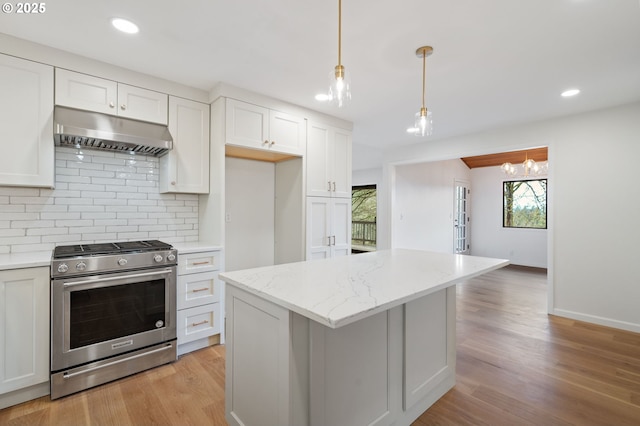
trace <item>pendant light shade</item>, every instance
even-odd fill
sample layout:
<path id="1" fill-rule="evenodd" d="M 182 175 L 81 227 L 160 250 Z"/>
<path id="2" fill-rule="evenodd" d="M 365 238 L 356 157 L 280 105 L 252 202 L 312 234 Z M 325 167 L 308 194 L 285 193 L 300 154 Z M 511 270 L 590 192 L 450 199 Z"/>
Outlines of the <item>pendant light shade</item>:
<path id="1" fill-rule="evenodd" d="M 334 71 L 330 72 L 329 79 L 330 81 L 328 95 L 328 100 L 339 107 L 343 106 L 345 102 L 351 100 L 351 84 L 345 73 L 345 68 L 341 62 L 341 29 L 342 25 L 341 12 L 341 6 L 342 0 L 338 0 L 338 65 L 336 65 Z"/>
<path id="2" fill-rule="evenodd" d="M 425 136 L 430 136 L 433 132 L 433 120 L 431 111 L 428 111 L 425 105 L 426 79 L 426 57 L 433 53 L 433 48 L 430 46 L 424 46 L 416 49 L 416 56 L 423 59 L 422 78 L 422 102 L 420 110 L 416 115 L 415 124 L 413 129 L 413 133 L 418 136 L 424 137 Z"/>

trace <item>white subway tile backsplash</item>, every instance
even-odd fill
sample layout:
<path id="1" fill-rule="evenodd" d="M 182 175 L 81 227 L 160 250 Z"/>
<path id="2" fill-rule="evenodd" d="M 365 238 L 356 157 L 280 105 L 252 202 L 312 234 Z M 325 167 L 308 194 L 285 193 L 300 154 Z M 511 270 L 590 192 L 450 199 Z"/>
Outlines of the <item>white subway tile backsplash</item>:
<path id="1" fill-rule="evenodd" d="M 120 240 L 143 240 L 150 239 L 149 234 L 148 232 L 119 232 L 117 235 L 117 239 Z"/>
<path id="2" fill-rule="evenodd" d="M 22 242 L 11 245 L 11 253 L 24 253 L 40 251 L 49 251 L 53 250 L 56 244 L 52 243 L 33 244 Z"/>
<path id="3" fill-rule="evenodd" d="M 13 196 L 39 196 L 39 189 L 35 188 L 30 188 L 8 187 L 0 187 L 0 195 Z"/>
<path id="4" fill-rule="evenodd" d="M 55 245 L 145 239 L 162 239 L 168 242 L 183 242 L 198 241 L 198 196 L 194 194 L 159 194 L 159 160 L 151 157 L 86 150 L 81 151 L 71 148 L 56 147 L 56 178 L 55 189 L 0 187 L 0 253 L 22 253 L 31 251 L 52 250 Z"/>

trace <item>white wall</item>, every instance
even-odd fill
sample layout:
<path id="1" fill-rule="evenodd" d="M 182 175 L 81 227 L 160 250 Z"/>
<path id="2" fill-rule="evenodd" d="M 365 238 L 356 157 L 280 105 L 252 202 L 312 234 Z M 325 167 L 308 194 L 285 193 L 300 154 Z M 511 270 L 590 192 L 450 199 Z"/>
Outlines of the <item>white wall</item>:
<path id="1" fill-rule="evenodd" d="M 500 167 L 484 167 L 471 169 L 471 255 L 509 259 L 512 264 L 543 268 L 547 268 L 547 229 L 529 229 L 507 228 L 502 227 L 503 211 L 503 197 L 502 188 L 505 177 Z"/>
<path id="2" fill-rule="evenodd" d="M 470 181 L 470 171 L 460 159 L 452 160 L 399 166 L 396 168 L 395 197 L 393 208 L 393 247 L 419 249 L 453 253 L 453 227 L 454 183 L 455 179 Z"/>
<path id="3" fill-rule="evenodd" d="M 225 203 L 227 219 L 225 229 L 225 270 L 230 271 L 274 264 L 274 237 L 275 167 L 273 163 L 232 158 L 226 158 L 225 197 Z"/>
<path id="4" fill-rule="evenodd" d="M 640 229 L 635 223 L 640 207 L 636 180 L 637 160 L 640 156 L 640 102 L 628 105 L 562 118 L 521 125 L 460 137 L 417 144 L 403 149 L 394 148 L 385 153 L 384 178 L 389 184 L 388 199 L 393 203 L 393 186 L 397 164 L 433 161 L 543 146 L 549 146 L 549 178 L 551 182 L 548 193 L 548 259 L 550 291 L 549 311 L 555 314 L 596 323 L 640 332 L 640 288 L 637 277 L 637 243 L 640 239 Z M 391 220 L 384 224 L 392 238 L 395 232 L 390 223 L 394 219 L 391 215 Z M 386 210 L 393 212 L 388 204 Z"/>

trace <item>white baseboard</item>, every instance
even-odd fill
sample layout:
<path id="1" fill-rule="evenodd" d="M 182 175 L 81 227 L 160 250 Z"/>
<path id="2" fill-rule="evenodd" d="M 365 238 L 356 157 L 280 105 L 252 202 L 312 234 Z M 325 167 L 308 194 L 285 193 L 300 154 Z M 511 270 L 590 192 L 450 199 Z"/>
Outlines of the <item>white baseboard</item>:
<path id="1" fill-rule="evenodd" d="M 17 390 L 0 395 L 0 409 L 2 409 L 41 397 L 50 394 L 50 387 L 49 380 L 40 384 Z"/>
<path id="2" fill-rule="evenodd" d="M 572 319 L 604 326 L 633 332 L 640 333 L 640 324 L 631 323 L 598 316 L 580 313 L 561 309 L 553 309 L 551 314 Z"/>

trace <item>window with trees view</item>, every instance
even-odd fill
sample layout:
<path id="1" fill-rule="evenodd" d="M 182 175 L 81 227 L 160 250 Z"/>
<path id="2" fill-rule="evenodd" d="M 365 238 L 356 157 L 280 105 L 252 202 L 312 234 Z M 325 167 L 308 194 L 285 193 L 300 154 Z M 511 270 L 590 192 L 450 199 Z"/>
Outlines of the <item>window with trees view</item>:
<path id="1" fill-rule="evenodd" d="M 503 182 L 503 227 L 518 228 L 526 228 L 547 229 L 547 179 L 538 179 L 536 180 L 529 180 L 507 181 Z"/>
<path id="2" fill-rule="evenodd" d="M 372 251 L 376 249 L 377 232 L 376 224 L 377 208 L 376 185 L 367 185 L 363 186 L 354 186 L 352 189 L 352 252 Z"/>

